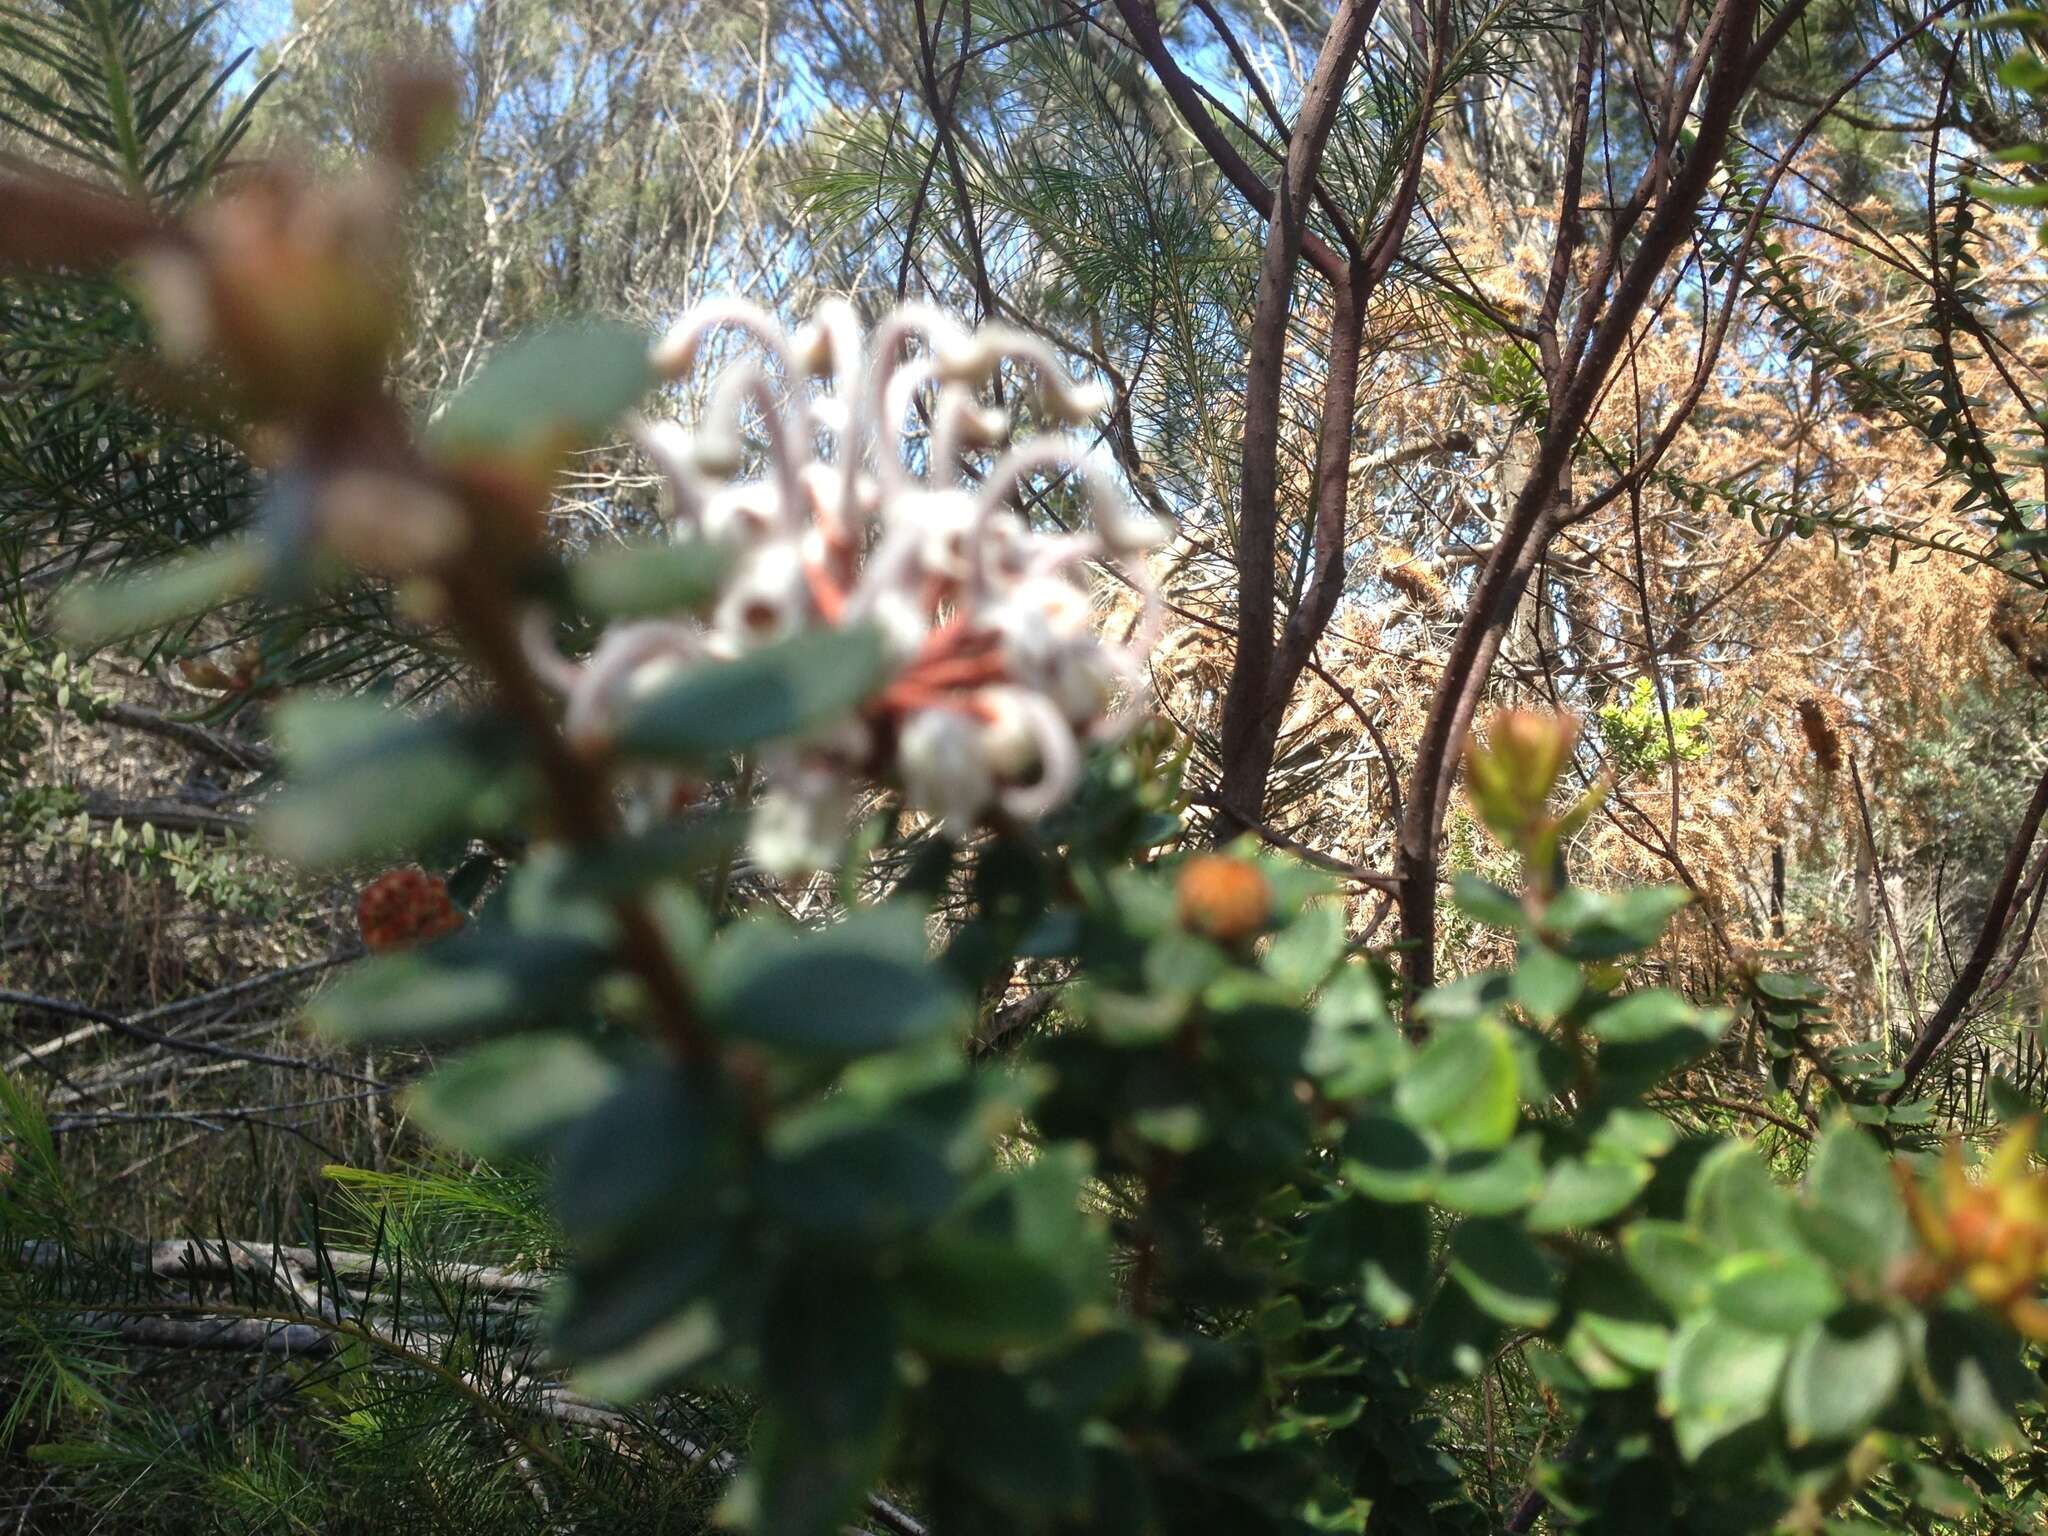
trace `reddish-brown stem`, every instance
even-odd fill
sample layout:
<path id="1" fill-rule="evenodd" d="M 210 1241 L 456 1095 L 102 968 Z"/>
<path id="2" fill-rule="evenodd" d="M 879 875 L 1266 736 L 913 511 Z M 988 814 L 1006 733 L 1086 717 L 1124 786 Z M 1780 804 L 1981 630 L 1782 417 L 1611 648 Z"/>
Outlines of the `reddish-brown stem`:
<path id="1" fill-rule="evenodd" d="M 1377 0 L 1343 0 L 1319 52 L 1287 149 L 1285 168 L 1268 219 L 1254 304 L 1245 394 L 1236 560 L 1238 579 L 1236 643 L 1221 718 L 1222 800 L 1258 817 L 1271 753 L 1267 741 L 1274 704 L 1275 620 L 1280 428 L 1289 324 L 1314 184 L 1350 76 L 1377 11 Z M 1318 468 L 1324 501 L 1334 498 L 1339 519 L 1346 487 L 1361 331 L 1358 305 L 1365 268 L 1347 263 L 1329 272 L 1334 307 L 1330 368 L 1319 435 Z"/>
<path id="2" fill-rule="evenodd" d="M 593 849 L 610 841 L 617 833 L 617 813 L 603 771 L 571 750 L 558 728 L 553 707 L 532 670 L 517 635 L 510 595 L 494 562 L 468 559 L 453 562 L 442 574 L 452 621 L 504 708 L 526 734 L 547 788 L 559 832 L 572 844 Z M 636 900 L 622 896 L 612 907 L 620 932 L 620 957 L 645 987 L 665 1038 L 684 1061 L 701 1062 L 712 1058 L 716 1046 L 698 1014 L 687 984 L 650 913 Z"/>

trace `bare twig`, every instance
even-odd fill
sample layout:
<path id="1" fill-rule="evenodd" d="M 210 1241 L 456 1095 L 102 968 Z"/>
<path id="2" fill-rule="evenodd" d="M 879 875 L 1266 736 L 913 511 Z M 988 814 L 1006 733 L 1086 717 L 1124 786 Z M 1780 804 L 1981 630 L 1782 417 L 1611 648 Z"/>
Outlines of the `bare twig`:
<path id="1" fill-rule="evenodd" d="M 98 720 L 167 739 L 227 766 L 249 772 L 268 772 L 276 767 L 276 755 L 266 746 L 225 737 L 201 726 L 123 703 L 102 708 L 95 713 Z"/>
<path id="2" fill-rule="evenodd" d="M 78 1002 L 0 988 L 0 1003 L 88 1021 L 99 1027 L 136 1040 L 174 1050 L 226 1060 L 243 1061 L 293 1070 L 320 1073 L 385 1091 L 390 1086 L 378 1080 L 315 1060 L 246 1050 L 165 1034 L 138 1022 L 142 1018 L 158 1016 L 169 1009 L 129 1018 Z M 28 1059 L 33 1059 L 41 1053 L 31 1052 Z"/>

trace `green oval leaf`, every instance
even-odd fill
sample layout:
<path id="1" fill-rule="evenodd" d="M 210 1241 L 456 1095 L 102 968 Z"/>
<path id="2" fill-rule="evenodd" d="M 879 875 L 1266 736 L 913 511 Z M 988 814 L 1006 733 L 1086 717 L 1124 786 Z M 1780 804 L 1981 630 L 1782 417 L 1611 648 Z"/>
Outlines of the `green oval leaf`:
<path id="1" fill-rule="evenodd" d="M 313 1002 L 307 1013 L 314 1026 L 337 1041 L 406 1044 L 467 1039 L 546 1025 L 579 1003 L 601 972 L 607 957 L 603 948 L 574 936 L 521 934 L 485 929 L 473 929 L 418 949 L 374 957 L 357 966 Z"/>
<path id="2" fill-rule="evenodd" d="M 886 678 L 887 660 L 880 633 L 869 625 L 812 630 L 748 652 L 734 660 L 702 663 L 627 706 L 613 736 L 616 747 L 631 756 L 707 764 L 762 741 L 799 737 L 853 713 Z"/>
<path id="3" fill-rule="evenodd" d="M 1868 1307 L 1810 1326 L 1798 1339 L 1785 1374 L 1783 1408 L 1789 1438 L 1795 1446 L 1817 1441 L 1847 1441 L 1861 1434 L 1887 1406 L 1904 1379 L 1907 1351 L 1897 1323 L 1886 1314 Z"/>
<path id="4" fill-rule="evenodd" d="M 1585 988 L 1579 964 L 1539 944 L 1525 944 L 1513 975 L 1511 986 L 1514 999 L 1533 1019 L 1545 1024 L 1553 1022 L 1576 1002 Z"/>
<path id="5" fill-rule="evenodd" d="M 1797 1251 L 1741 1253 L 1723 1261 L 1716 1270 L 1711 1293 L 1711 1304 L 1720 1315 L 1758 1332 L 1794 1335 L 1834 1311 L 1843 1301 L 1839 1287 L 1821 1265 Z"/>
<path id="6" fill-rule="evenodd" d="M 596 441 L 654 385 L 646 338 L 636 329 L 610 321 L 582 321 L 555 326 L 516 338 L 495 350 L 477 375 L 430 422 L 423 437 L 430 452 L 447 461 L 509 452 L 554 456 Z"/>
<path id="7" fill-rule="evenodd" d="M 921 914 L 907 907 L 860 908 L 832 927 L 810 933 L 762 918 L 728 929 L 710 955 L 703 995 L 714 1026 L 725 1037 L 828 1058 L 848 1058 L 884 1051 L 963 1030 L 971 1017 L 971 1001 L 930 958 Z"/>
<path id="8" fill-rule="evenodd" d="M 1436 1183 L 1435 1200 L 1447 1209 L 1474 1216 L 1500 1216 L 1529 1205 L 1542 1192 L 1544 1176 L 1540 1153 L 1540 1138 L 1531 1132 L 1518 1137 L 1498 1153 L 1475 1151 L 1454 1154 L 1447 1162 Z"/>
<path id="9" fill-rule="evenodd" d="M 278 711 L 278 729 L 291 780 L 288 789 L 259 816 L 259 831 L 265 843 L 294 862 L 322 867 L 407 849 L 445 833 L 492 830 L 511 823 L 530 786 L 519 742 L 504 721 L 447 714 L 417 717 L 361 699 L 292 701 Z"/>
<path id="10" fill-rule="evenodd" d="M 759 1169 L 755 1183 L 765 1211 L 794 1231 L 832 1242 L 883 1243 L 927 1226 L 951 1208 L 961 1185 L 936 1139 L 912 1125 L 870 1122 L 818 1139 L 789 1154 L 774 1157 Z"/>
<path id="11" fill-rule="evenodd" d="M 1403 1116 L 1434 1128 L 1450 1150 L 1498 1148 L 1512 1137 L 1519 1119 L 1519 1073 L 1511 1036 L 1496 1019 L 1482 1018 L 1442 1027 L 1423 1048 L 1396 1087 L 1396 1104 Z"/>
<path id="12" fill-rule="evenodd" d="M 702 611 L 718 594 L 720 585 L 732 564 L 732 551 L 705 541 L 678 543 L 640 540 L 619 547 L 600 550 L 576 562 L 569 571 L 570 591 L 580 606 L 594 614 L 612 619 L 670 615 Z"/>
<path id="13" fill-rule="evenodd" d="M 1478 1306 L 1490 1316 L 1515 1326 L 1541 1328 L 1553 1320 L 1558 1312 L 1558 1271 L 1517 1224 L 1506 1220 L 1486 1219 L 1466 1221 L 1453 1236 L 1449 1270 Z"/>
<path id="14" fill-rule="evenodd" d="M 554 1130 L 591 1110 L 616 1088 L 620 1069 L 577 1036 L 551 1032 L 514 1037 L 481 1045 L 452 1059 L 412 1089 L 406 1102 L 409 1115 L 429 1133 L 484 1158 L 535 1148 Z"/>
<path id="15" fill-rule="evenodd" d="M 1428 1199 L 1437 1174 L 1436 1160 L 1425 1140 L 1404 1122 L 1388 1116 L 1367 1114 L 1352 1123 L 1344 1138 L 1340 1169 L 1347 1184 L 1372 1198 L 1394 1204 Z"/>
<path id="16" fill-rule="evenodd" d="M 1774 1182 L 1752 1146 L 1736 1140 L 1717 1148 L 1702 1161 L 1687 1192 L 1687 1217 L 1703 1236 L 1731 1250 L 1762 1249 L 1772 1250 L 1797 1248 L 1789 1201 L 1784 1191 Z"/>
<path id="17" fill-rule="evenodd" d="M 1552 1169 L 1549 1181 L 1527 1218 L 1532 1232 L 1556 1232 L 1600 1225 L 1626 1209 L 1650 1179 L 1653 1171 L 1648 1163 L 1634 1160 L 1616 1161 L 1591 1158 L 1563 1160 Z"/>
<path id="18" fill-rule="evenodd" d="M 984 1356 L 1005 1350 L 1039 1347 L 1058 1340 L 1074 1326 L 1076 1300 L 1054 1268 L 1028 1257 L 1004 1241 L 952 1234 L 920 1244 L 894 1287 L 906 1339 L 920 1349 L 945 1358 Z"/>
<path id="19" fill-rule="evenodd" d="M 90 646 L 165 627 L 178 620 L 247 593 L 262 579 L 269 558 L 264 548 L 253 541 L 237 541 L 183 557 L 130 576 L 75 586 L 64 595 L 59 612 L 59 630 L 74 644 Z"/>
<path id="20" fill-rule="evenodd" d="M 1630 1267 L 1676 1318 L 1687 1318 L 1707 1304 L 1719 1253 L 1684 1225 L 1667 1221 L 1645 1220 L 1632 1223 L 1622 1235 L 1622 1246 Z"/>
<path id="21" fill-rule="evenodd" d="M 1911 1242 L 1907 1215 L 1892 1169 L 1892 1161 L 1872 1136 L 1847 1120 L 1838 1120 L 1823 1134 L 1809 1170 L 1805 1202 L 1798 1212 L 1800 1231 L 1815 1251 L 1846 1272 L 1878 1280 Z"/>
<path id="22" fill-rule="evenodd" d="M 1692 1462 L 1719 1440 L 1769 1415 L 1791 1345 L 1783 1336 L 1754 1333 L 1710 1314 L 1693 1318 L 1677 1334 L 1660 1376 L 1660 1404 L 1673 1421 L 1674 1432 L 1682 1457 Z"/>

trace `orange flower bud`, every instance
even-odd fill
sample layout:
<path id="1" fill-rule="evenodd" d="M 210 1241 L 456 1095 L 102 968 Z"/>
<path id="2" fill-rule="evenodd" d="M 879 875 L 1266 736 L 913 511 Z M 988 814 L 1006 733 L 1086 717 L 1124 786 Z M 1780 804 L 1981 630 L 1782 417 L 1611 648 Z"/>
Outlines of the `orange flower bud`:
<path id="1" fill-rule="evenodd" d="M 1227 855 L 1207 854 L 1195 857 L 1182 868 L 1177 884 L 1178 919 L 1183 927 L 1224 944 L 1240 943 L 1254 936 L 1267 924 L 1271 910 L 1271 891 L 1264 875 L 1250 862 Z"/>
<path id="2" fill-rule="evenodd" d="M 1448 606 L 1449 592 L 1438 572 L 1411 550 L 1395 544 L 1384 550 L 1380 556 L 1379 575 L 1423 612 L 1437 612 Z"/>
<path id="3" fill-rule="evenodd" d="M 238 648 L 227 657 L 228 666 L 224 667 L 210 657 L 182 658 L 176 662 L 177 669 L 186 682 L 197 688 L 220 693 L 238 693 L 250 689 L 264 673 L 262 649 L 253 643 Z"/>
<path id="4" fill-rule="evenodd" d="M 180 658 L 175 665 L 186 682 L 197 688 L 218 692 L 234 692 L 236 685 L 234 677 L 209 658 Z"/>
<path id="5" fill-rule="evenodd" d="M 2011 1129 L 1987 1162 L 1981 1180 L 1971 1181 L 1958 1144 L 1950 1144 L 1931 1190 L 1901 1167 L 1898 1176 L 1912 1221 L 1925 1250 L 1904 1264 L 1893 1282 L 1900 1293 L 1924 1302 L 1957 1284 L 2027 1337 L 2048 1339 L 2048 1311 L 2038 1294 L 2048 1274 L 2048 1176 L 2028 1166 L 2039 1134 L 2038 1122 L 2028 1119 Z"/>

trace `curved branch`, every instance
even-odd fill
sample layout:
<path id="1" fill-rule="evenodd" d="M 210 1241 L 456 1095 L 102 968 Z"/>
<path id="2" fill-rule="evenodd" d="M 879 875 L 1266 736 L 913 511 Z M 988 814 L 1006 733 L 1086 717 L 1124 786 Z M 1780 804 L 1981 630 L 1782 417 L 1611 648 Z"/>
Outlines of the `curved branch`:
<path id="1" fill-rule="evenodd" d="M 1200 88 L 1187 76 L 1166 46 L 1158 17 L 1150 0 L 1116 0 L 1117 10 L 1131 32 L 1137 50 L 1157 76 L 1179 115 L 1224 176 L 1261 216 L 1270 220 L 1275 217 L 1276 194 L 1255 172 L 1220 129 L 1205 104 Z M 1346 257 L 1309 230 L 1299 233 L 1299 251 L 1327 280 L 1341 282 L 1349 266 Z M 1346 6 L 1347 13 L 1364 9 L 1366 25 L 1377 8 L 1375 3 L 1364 7 Z M 1298 139 L 1311 110 L 1306 102 L 1294 135 Z M 1294 141 L 1290 140 L 1289 159 L 1294 158 Z M 1313 158 L 1320 160 L 1320 143 Z M 1335 101 L 1328 110 L 1334 115 Z"/>
<path id="2" fill-rule="evenodd" d="M 2004 938 L 2017 899 L 2027 859 L 2044 817 L 2048 815 L 2048 771 L 2044 771 L 2015 833 L 1975 945 L 1941 1004 L 1928 1020 L 1906 1060 L 1901 1083 L 1886 1096 L 1886 1102 L 1898 1102 L 1939 1049 L 1975 995 Z"/>

